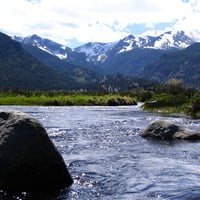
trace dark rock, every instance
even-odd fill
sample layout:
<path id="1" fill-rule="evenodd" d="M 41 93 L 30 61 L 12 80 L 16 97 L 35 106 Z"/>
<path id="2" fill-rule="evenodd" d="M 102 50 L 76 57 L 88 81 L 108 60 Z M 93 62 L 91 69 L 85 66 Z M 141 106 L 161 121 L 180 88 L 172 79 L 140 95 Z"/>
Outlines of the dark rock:
<path id="1" fill-rule="evenodd" d="M 200 133 L 193 130 L 188 129 L 183 127 L 184 126 L 177 125 L 171 122 L 159 120 L 157 120 L 151 124 L 142 132 L 141 136 L 146 138 L 159 139 L 164 139 L 169 140 L 176 139 L 195 140 L 196 140 L 200 139 Z"/>
<path id="2" fill-rule="evenodd" d="M 23 113 L 14 111 L 1 111 L 0 114 L 0 190 L 11 192 L 17 192 L 21 191 L 32 192 L 56 192 L 60 190 L 70 186 L 73 182 L 62 157 L 57 150 L 51 141 L 46 132 L 43 126 L 35 119 Z"/>

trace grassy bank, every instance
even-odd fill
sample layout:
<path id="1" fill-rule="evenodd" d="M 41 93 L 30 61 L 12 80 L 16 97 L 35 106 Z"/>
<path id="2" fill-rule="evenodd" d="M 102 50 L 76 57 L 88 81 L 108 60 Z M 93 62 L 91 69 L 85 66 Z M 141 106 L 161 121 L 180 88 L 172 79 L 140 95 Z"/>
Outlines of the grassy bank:
<path id="1" fill-rule="evenodd" d="M 196 93 L 192 96 L 190 97 L 182 94 L 176 95 L 168 94 L 164 93 L 162 94 L 154 94 L 151 99 L 147 100 L 143 105 L 143 109 L 147 111 L 154 112 L 156 112 L 166 114 L 183 114 L 189 117 L 199 119 L 200 117 L 200 93 Z"/>
<path id="2" fill-rule="evenodd" d="M 133 97 L 118 95 L 120 94 L 109 94 L 105 95 L 101 94 L 102 95 L 92 94 L 77 93 L 73 94 L 56 93 L 40 92 L 32 92 L 34 93 L 29 92 L 27 93 L 0 93 L 0 105 L 32 105 L 53 106 L 71 106 L 75 105 L 82 106 L 86 106 L 99 105 L 103 106 L 131 105 L 135 105 L 136 103 L 135 99 Z"/>
<path id="3" fill-rule="evenodd" d="M 187 111 L 187 105 L 189 105 L 190 100 L 188 97 L 181 95 L 174 95 L 168 94 L 162 93 L 164 94 L 155 94 L 150 100 L 146 101 L 144 105 L 143 104 L 143 109 L 152 112 L 156 112 L 168 114 L 175 113 L 186 113 Z"/>

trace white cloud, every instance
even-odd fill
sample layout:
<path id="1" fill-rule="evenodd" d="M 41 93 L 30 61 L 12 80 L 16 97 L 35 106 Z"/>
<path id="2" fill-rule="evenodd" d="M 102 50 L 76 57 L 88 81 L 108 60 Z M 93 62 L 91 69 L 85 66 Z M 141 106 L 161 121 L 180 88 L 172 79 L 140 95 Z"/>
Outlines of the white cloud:
<path id="1" fill-rule="evenodd" d="M 198 0 L 190 0 L 189 4 L 190 8 L 190 10 L 186 13 L 184 17 L 178 21 L 177 22 L 174 27 L 176 29 L 181 30 L 179 29 L 186 30 L 199 30 L 200 32 L 200 25 L 198 19 L 200 19 L 200 1 Z"/>
<path id="2" fill-rule="evenodd" d="M 14 0 L 0 0 L 0 18 L 2 19 L 0 22 L 0 29 L 6 31 L 10 34 L 23 35 L 37 34 L 66 44 L 68 40 L 76 38 L 80 42 L 96 41 L 105 42 L 117 40 L 129 34 L 127 30 L 127 26 L 135 24 L 144 24 L 147 28 L 152 29 L 157 23 L 175 23 L 175 28 L 193 28 L 200 29 L 198 23 L 200 8 L 200 0 L 191 0 L 187 3 L 185 3 L 181 0 L 119 0 Z"/>

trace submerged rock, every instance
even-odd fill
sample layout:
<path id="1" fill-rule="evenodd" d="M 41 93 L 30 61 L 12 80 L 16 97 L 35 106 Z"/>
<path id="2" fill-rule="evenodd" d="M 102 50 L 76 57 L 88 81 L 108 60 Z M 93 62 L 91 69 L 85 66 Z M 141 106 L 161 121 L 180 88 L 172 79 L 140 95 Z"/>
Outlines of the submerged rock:
<path id="1" fill-rule="evenodd" d="M 146 138 L 159 139 L 164 139 L 169 140 L 176 139 L 195 140 L 199 140 L 200 138 L 200 133 L 196 131 L 188 129 L 182 126 L 174 124 L 174 123 L 168 121 L 158 120 L 149 125 L 142 133 L 141 136 Z"/>
<path id="2" fill-rule="evenodd" d="M 0 111 L 0 190 L 4 190 L 10 192 L 18 192 L 22 191 L 31 192 L 56 192 L 60 190 L 70 186 L 73 182 L 71 175 L 70 175 L 62 157 L 57 150 L 51 141 L 46 132 L 43 126 L 35 119 L 23 113 L 14 111 Z"/>

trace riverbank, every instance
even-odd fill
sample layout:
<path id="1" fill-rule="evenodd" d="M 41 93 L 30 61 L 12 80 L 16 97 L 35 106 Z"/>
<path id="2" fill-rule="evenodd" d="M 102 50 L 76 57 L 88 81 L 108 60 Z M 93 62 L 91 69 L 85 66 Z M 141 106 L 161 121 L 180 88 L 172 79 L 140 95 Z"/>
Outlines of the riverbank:
<path id="1" fill-rule="evenodd" d="M 136 105 L 137 103 L 135 99 L 135 98 L 118 94 L 92 94 L 76 93 L 72 94 L 45 92 L 36 92 L 32 93 L 28 92 L 29 93 L 1 93 L 0 96 L 0 105 L 30 105 L 49 106 L 92 106 L 96 105 L 103 106 L 109 106 L 128 105 Z"/>
<path id="2" fill-rule="evenodd" d="M 157 94 L 153 95 L 151 99 L 145 101 L 145 102 L 142 107 L 142 109 L 147 111 L 156 113 L 160 113 L 172 116 L 179 116 L 184 117 L 195 118 L 199 119 L 200 117 L 199 107 L 200 108 L 199 100 L 195 95 L 191 97 L 181 94 L 177 95 L 175 95 L 163 93 L 164 94 Z"/>

